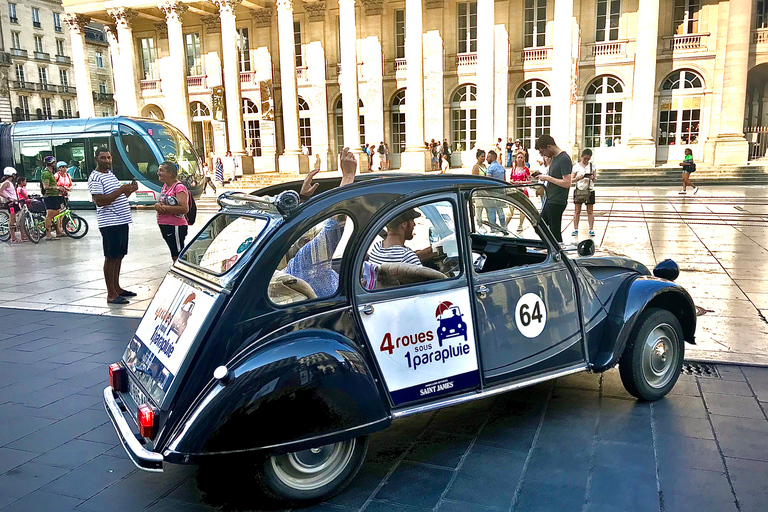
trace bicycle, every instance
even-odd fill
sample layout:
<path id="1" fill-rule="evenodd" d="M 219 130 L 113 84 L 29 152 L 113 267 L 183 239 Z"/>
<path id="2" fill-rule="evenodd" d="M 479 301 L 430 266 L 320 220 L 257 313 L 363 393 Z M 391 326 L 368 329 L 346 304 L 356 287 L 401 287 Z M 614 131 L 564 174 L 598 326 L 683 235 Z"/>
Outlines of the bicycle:
<path id="1" fill-rule="evenodd" d="M 72 212 L 65 198 L 65 204 L 62 210 L 58 214 L 53 217 L 51 224 L 53 226 L 61 219 L 63 219 L 62 226 L 66 235 L 74 239 L 79 239 L 85 236 L 89 228 L 86 220 Z M 40 207 L 36 205 L 31 210 L 24 204 L 22 216 L 24 220 L 23 227 L 29 239 L 34 243 L 38 243 L 45 233 L 45 221 L 46 217 L 44 208 L 40 212 Z"/>
<path id="2" fill-rule="evenodd" d="M 6 242 L 10 240 L 10 216 L 8 212 L 4 210 L 0 210 L 0 241 Z"/>

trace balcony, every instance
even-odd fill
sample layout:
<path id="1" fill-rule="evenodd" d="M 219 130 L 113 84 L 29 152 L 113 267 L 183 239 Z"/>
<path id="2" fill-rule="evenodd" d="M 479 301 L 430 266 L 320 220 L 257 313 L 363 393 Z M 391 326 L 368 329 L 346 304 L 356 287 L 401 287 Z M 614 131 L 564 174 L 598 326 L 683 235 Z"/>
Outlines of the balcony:
<path id="1" fill-rule="evenodd" d="M 56 55 L 56 62 L 62 64 L 71 64 L 71 57 L 63 55 Z"/>
<path id="2" fill-rule="evenodd" d="M 41 82 L 36 84 L 36 90 L 43 92 L 55 92 L 57 89 L 55 85 L 47 83 L 48 82 Z"/>
<path id="3" fill-rule="evenodd" d="M 36 28 L 42 28 L 41 22 L 37 21 L 33 21 L 33 27 Z"/>
<path id="4" fill-rule="evenodd" d="M 472 67 L 476 66 L 477 62 L 477 53 L 474 52 L 470 53 L 461 53 L 457 54 L 456 58 L 457 65 L 456 63 L 457 68 L 463 68 Z"/>
<path id="5" fill-rule="evenodd" d="M 751 40 L 752 44 L 763 44 L 768 43 L 768 28 L 760 28 L 752 32 L 752 36 Z"/>
<path id="6" fill-rule="evenodd" d="M 612 57 L 621 57 L 626 56 L 626 41 L 607 41 L 603 42 L 595 42 L 592 46 L 592 51 L 591 53 L 593 58 Z"/>
<path id="7" fill-rule="evenodd" d="M 145 79 L 140 81 L 140 85 L 142 92 L 153 93 L 161 93 L 161 79 Z"/>
<path id="8" fill-rule="evenodd" d="M 532 47 L 528 48 L 524 48 L 522 51 L 522 58 L 523 62 L 539 62 L 546 61 L 550 60 L 551 48 L 549 47 Z"/>
<path id="9" fill-rule="evenodd" d="M 76 89 L 74 86 L 64 85 L 58 85 L 60 86 L 56 86 L 59 93 L 66 94 L 76 94 Z"/>
<path id="10" fill-rule="evenodd" d="M 10 17 L 10 23 L 14 24 L 18 24 L 18 18 L 14 16 L 15 17 Z"/>
<path id="11" fill-rule="evenodd" d="M 12 56 L 17 57 L 27 58 L 28 54 L 27 50 L 18 48 L 12 48 L 11 51 Z"/>
<path id="12" fill-rule="evenodd" d="M 397 58 L 399 59 L 395 59 L 394 69 L 396 75 L 403 74 L 406 72 L 407 68 L 407 62 L 405 58 Z"/>
<path id="13" fill-rule="evenodd" d="M 258 87 L 258 84 L 256 80 L 255 71 L 240 71 L 240 78 L 241 88 L 246 88 L 246 89 Z"/>
<path id="14" fill-rule="evenodd" d="M 207 89 L 207 75 L 198 75 L 194 76 L 187 76 L 187 84 L 188 88 L 203 89 Z"/>
<path id="15" fill-rule="evenodd" d="M 94 90 L 93 94 L 92 92 L 94 101 L 99 102 L 112 102 L 114 101 L 113 94 L 111 93 L 99 92 L 95 92 Z"/>
<path id="16" fill-rule="evenodd" d="M 37 60 L 45 61 L 49 61 L 50 59 L 50 54 L 43 52 L 34 51 L 34 58 Z"/>
<path id="17" fill-rule="evenodd" d="M 308 67 L 306 66 L 301 66 L 296 68 L 296 71 L 297 81 L 302 82 L 307 82 L 308 80 L 308 72 L 307 74 Z"/>
<path id="18" fill-rule="evenodd" d="M 676 35 L 664 38 L 667 39 L 665 51 L 669 52 L 684 51 L 696 51 L 706 49 L 706 39 L 709 34 L 707 33 L 702 33 L 700 34 L 692 34 Z"/>
<path id="19" fill-rule="evenodd" d="M 35 84 L 31 82 L 27 82 L 22 80 L 16 80 L 12 82 L 11 83 L 11 87 L 17 89 L 25 90 L 29 90 L 31 91 L 35 89 Z"/>
<path id="20" fill-rule="evenodd" d="M 5 52 L 0 52 L 0 65 L 10 65 L 12 61 L 11 60 L 11 56 L 9 53 Z"/>

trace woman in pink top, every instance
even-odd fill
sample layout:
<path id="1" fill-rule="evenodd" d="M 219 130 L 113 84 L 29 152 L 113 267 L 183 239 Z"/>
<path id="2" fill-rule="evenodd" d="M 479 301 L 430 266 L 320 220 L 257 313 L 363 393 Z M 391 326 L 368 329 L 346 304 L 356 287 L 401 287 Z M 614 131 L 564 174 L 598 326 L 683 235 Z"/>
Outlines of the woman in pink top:
<path id="1" fill-rule="evenodd" d="M 186 214 L 189 210 L 189 193 L 186 187 L 177 179 L 178 168 L 174 162 L 166 161 L 159 166 L 157 173 L 159 179 L 163 184 L 159 201 L 155 204 L 154 208 L 157 212 L 157 221 L 162 235 L 170 250 L 173 261 L 176 261 L 181 250 L 184 246 L 188 228 Z"/>
<path id="2" fill-rule="evenodd" d="M 16 233 L 17 225 L 16 218 L 19 211 L 19 205 L 15 182 L 16 180 L 16 170 L 10 167 L 6 167 L 0 183 L 0 203 L 3 209 L 7 209 L 9 213 L 10 242 L 15 243 L 23 241 L 16 237 Z M 22 233 L 21 226 L 19 225 L 19 232 Z"/>
<path id="3" fill-rule="evenodd" d="M 529 168 L 525 164 L 525 153 L 519 150 L 515 156 L 514 164 L 510 171 L 510 182 L 517 184 L 529 183 L 531 178 L 531 173 Z M 522 232 L 525 219 L 524 215 L 521 210 L 520 215 L 520 220 L 517 232 Z M 522 192 L 527 196 L 529 196 L 528 188 L 521 188 Z"/>

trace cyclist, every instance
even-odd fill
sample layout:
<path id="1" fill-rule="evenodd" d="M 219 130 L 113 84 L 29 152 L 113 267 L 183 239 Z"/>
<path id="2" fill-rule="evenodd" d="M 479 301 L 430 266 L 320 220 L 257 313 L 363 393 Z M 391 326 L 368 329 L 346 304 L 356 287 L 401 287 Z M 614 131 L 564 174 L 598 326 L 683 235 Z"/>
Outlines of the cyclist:
<path id="1" fill-rule="evenodd" d="M 46 217 L 45 222 L 46 240 L 56 240 L 55 236 L 51 232 L 51 226 L 54 216 L 60 212 L 63 201 L 55 176 L 56 170 L 55 165 L 56 161 L 53 156 L 45 156 L 44 161 L 46 167 L 41 176 L 41 187 L 44 197 L 44 201 L 46 209 Z M 56 233 L 62 237 L 64 234 L 59 228 Z"/>
<path id="2" fill-rule="evenodd" d="M 0 203 L 2 203 L 3 207 L 8 209 L 9 213 L 9 220 L 10 240 L 13 244 L 22 241 L 16 237 L 16 229 L 17 225 L 16 218 L 16 214 L 19 209 L 18 197 L 15 185 L 16 169 L 10 167 L 6 167 L 3 172 L 2 180 L 0 180 Z"/>
<path id="3" fill-rule="evenodd" d="M 57 172 L 55 176 L 56 177 L 57 187 L 62 197 L 63 206 L 68 207 L 68 196 L 73 187 L 72 180 L 67 171 L 67 163 L 63 161 L 59 161 L 57 164 Z M 58 220 L 57 227 L 57 233 L 63 233 L 62 222 L 63 224 L 63 217 Z"/>

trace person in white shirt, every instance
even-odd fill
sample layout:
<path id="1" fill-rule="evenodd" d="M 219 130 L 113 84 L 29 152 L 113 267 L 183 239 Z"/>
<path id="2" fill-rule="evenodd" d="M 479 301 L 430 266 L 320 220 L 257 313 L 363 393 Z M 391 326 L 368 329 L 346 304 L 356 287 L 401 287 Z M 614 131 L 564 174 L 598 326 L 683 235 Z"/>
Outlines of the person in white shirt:
<path id="1" fill-rule="evenodd" d="M 582 153 L 580 160 L 575 163 L 572 168 L 573 180 L 575 184 L 574 195 L 574 229 L 571 236 L 578 236 L 578 227 L 582 208 L 582 204 L 586 204 L 587 214 L 589 226 L 589 236 L 595 236 L 594 227 L 594 212 L 596 171 L 591 161 L 592 153 L 591 149 L 585 148 Z"/>

